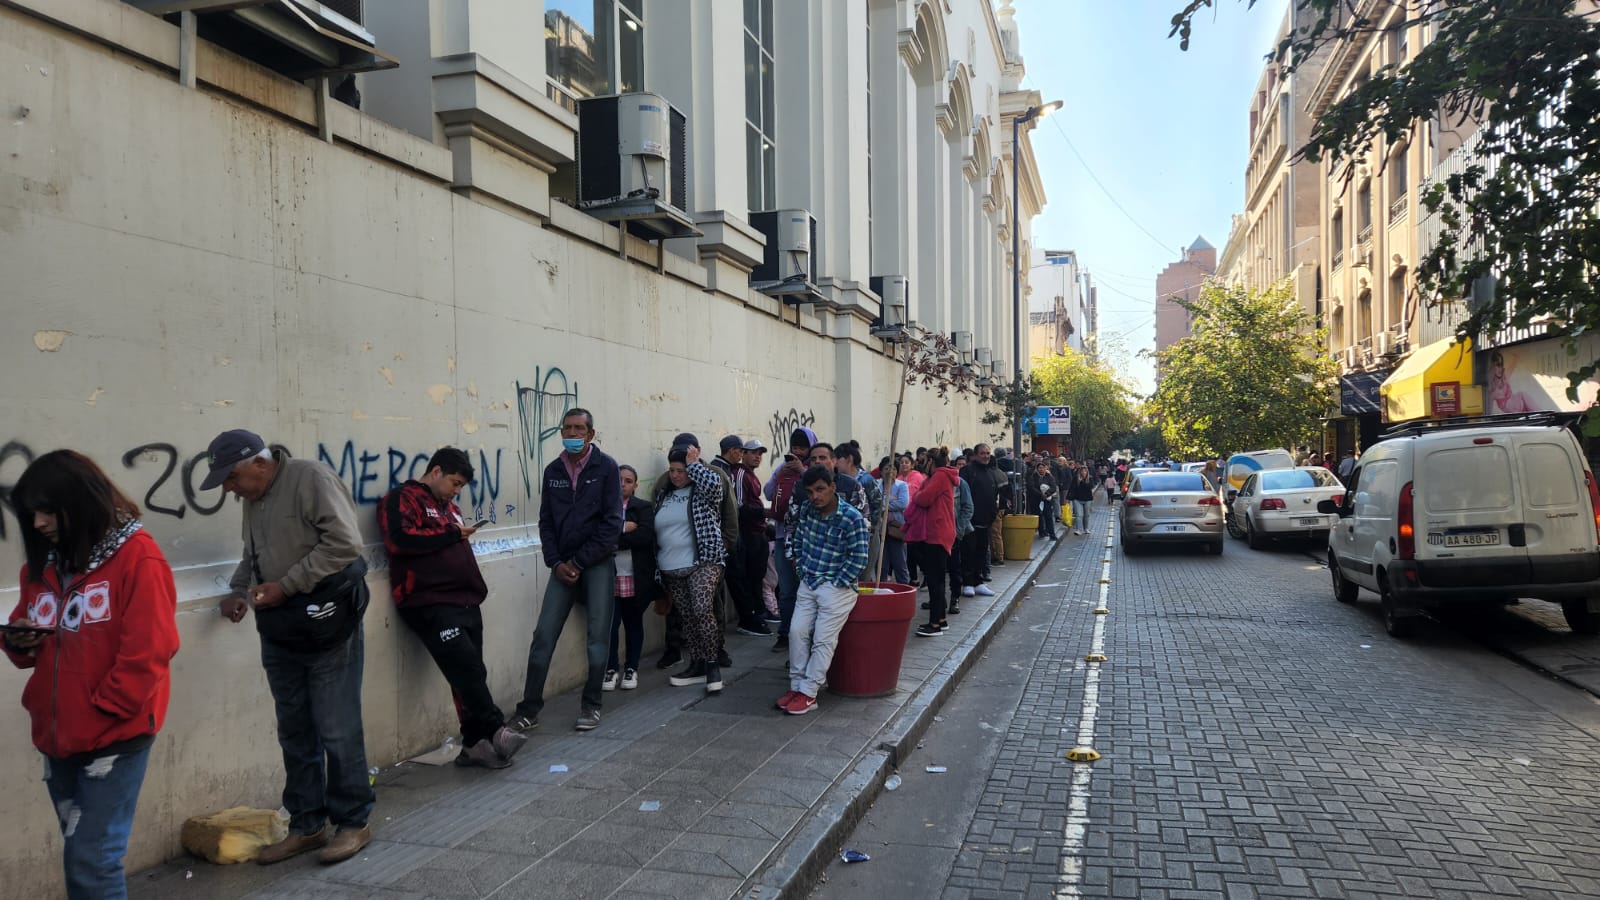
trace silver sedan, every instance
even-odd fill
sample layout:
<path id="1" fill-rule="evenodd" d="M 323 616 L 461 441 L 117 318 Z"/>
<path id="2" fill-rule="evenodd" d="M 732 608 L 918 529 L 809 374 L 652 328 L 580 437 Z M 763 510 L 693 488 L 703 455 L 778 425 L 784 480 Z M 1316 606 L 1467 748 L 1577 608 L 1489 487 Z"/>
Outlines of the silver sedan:
<path id="1" fill-rule="evenodd" d="M 1131 479 L 1128 495 L 1121 508 L 1120 517 L 1121 546 L 1126 554 L 1133 555 L 1143 545 L 1157 543 L 1186 543 L 1197 544 L 1220 556 L 1224 546 L 1224 528 L 1222 507 L 1218 496 L 1199 473 L 1171 472 L 1140 473 Z"/>

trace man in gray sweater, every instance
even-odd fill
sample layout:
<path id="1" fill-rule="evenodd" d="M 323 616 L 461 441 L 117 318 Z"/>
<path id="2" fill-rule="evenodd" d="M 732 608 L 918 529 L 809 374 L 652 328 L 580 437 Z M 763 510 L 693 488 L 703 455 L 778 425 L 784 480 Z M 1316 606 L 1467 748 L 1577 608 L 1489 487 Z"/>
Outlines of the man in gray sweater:
<path id="1" fill-rule="evenodd" d="M 209 446 L 210 470 L 202 489 L 221 487 L 242 499 L 244 554 L 231 580 L 231 593 L 219 602 L 220 613 L 231 622 L 240 622 L 248 610 L 255 609 L 263 664 L 273 696 L 286 775 L 283 803 L 290 816 L 289 837 L 262 850 L 256 862 L 271 864 L 319 847 L 321 862 L 336 863 L 357 854 L 372 838 L 367 823 L 375 801 L 365 758 L 361 700 L 363 637 L 359 618 L 367 598 L 355 507 L 347 489 L 329 465 L 268 449 L 260 436 L 243 429 L 221 433 Z M 284 633 L 279 623 L 312 626 L 329 604 L 308 605 L 306 595 L 335 593 L 342 576 L 349 583 L 336 603 L 352 604 L 337 613 L 346 624 L 327 635 Z"/>

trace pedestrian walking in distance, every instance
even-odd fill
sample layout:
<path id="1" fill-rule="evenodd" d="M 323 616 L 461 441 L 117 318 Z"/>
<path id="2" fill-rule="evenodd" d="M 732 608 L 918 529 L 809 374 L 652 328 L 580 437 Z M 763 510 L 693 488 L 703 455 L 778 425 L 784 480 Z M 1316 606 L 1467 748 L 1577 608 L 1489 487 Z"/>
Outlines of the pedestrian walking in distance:
<path id="1" fill-rule="evenodd" d="M 778 699 L 777 706 L 790 715 L 803 715 L 817 709 L 817 695 L 830 665 L 840 631 L 856 603 L 858 582 L 867 563 L 869 538 L 866 519 L 853 507 L 839 499 L 835 475 L 823 466 L 812 466 L 801 478 L 807 501 L 797 515 L 786 548 L 800 581 L 791 627 L 789 649 L 791 690 Z"/>
<path id="2" fill-rule="evenodd" d="M 139 508 L 112 484 L 96 464 L 78 452 L 58 449 L 31 462 L 11 491 L 11 502 L 19 523 L 25 561 L 19 577 L 20 596 L 3 633 L 3 651 L 16 667 L 31 671 L 21 699 L 30 717 L 33 744 L 44 757 L 44 782 L 63 836 L 62 861 L 68 900 L 121 900 L 127 896 L 123 862 L 151 748 L 166 716 L 170 692 L 170 661 L 179 647 L 173 574 L 155 541 L 142 528 Z"/>
<path id="3" fill-rule="evenodd" d="M 465 451 L 447 446 L 434 453 L 424 474 L 387 493 L 379 503 L 378 520 L 390 561 L 391 594 L 400 618 L 421 640 L 451 688 L 461 730 L 463 748 L 456 760 L 458 765 L 506 768 L 527 738 L 509 728 L 487 685 L 487 671 L 483 656 L 483 623 L 481 608 L 488 590 L 469 540 L 480 525 L 466 523 L 454 501 L 461 490 L 474 481 L 475 472 Z"/>
<path id="4" fill-rule="evenodd" d="M 244 553 L 230 581 L 231 593 L 220 602 L 220 614 L 236 624 L 251 610 L 261 642 L 261 657 L 274 702 L 286 778 L 282 801 L 290 816 L 288 837 L 261 850 L 255 861 L 269 865 L 320 847 L 319 860 L 332 864 L 352 857 L 370 842 L 369 819 L 375 800 L 366 762 L 361 701 L 364 655 L 361 621 L 369 598 L 354 501 L 330 465 L 269 449 L 259 435 L 242 429 L 219 434 L 208 447 L 210 471 L 201 488 L 221 487 L 241 498 Z"/>
<path id="5" fill-rule="evenodd" d="M 544 703 L 544 687 L 555 646 L 574 606 L 583 605 L 587 610 L 586 649 L 588 669 L 575 730 L 591 731 L 600 725 L 602 685 L 609 652 L 615 572 L 614 554 L 622 531 L 623 519 L 619 468 L 614 459 L 593 445 L 595 433 L 592 414 L 583 408 L 571 408 L 561 419 L 562 453 L 546 467 L 542 475 L 539 527 L 542 554 L 551 571 L 529 653 L 523 696 L 510 726 L 522 734 L 537 726 Z"/>

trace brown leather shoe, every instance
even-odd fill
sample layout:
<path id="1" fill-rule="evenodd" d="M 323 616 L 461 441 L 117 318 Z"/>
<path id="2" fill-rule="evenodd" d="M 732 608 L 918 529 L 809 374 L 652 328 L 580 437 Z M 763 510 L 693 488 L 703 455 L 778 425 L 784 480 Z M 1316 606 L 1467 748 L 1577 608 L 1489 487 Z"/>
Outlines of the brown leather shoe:
<path id="1" fill-rule="evenodd" d="M 283 840 L 262 848 L 254 860 L 261 865 L 269 865 L 283 861 L 308 851 L 322 847 L 327 844 L 330 830 L 329 826 L 325 825 L 322 829 L 315 833 L 306 835 L 291 833 Z"/>
<path id="2" fill-rule="evenodd" d="M 351 858 L 371 842 L 372 835 L 369 827 L 341 828 L 323 850 L 319 853 L 319 861 L 324 864 L 338 863 Z"/>

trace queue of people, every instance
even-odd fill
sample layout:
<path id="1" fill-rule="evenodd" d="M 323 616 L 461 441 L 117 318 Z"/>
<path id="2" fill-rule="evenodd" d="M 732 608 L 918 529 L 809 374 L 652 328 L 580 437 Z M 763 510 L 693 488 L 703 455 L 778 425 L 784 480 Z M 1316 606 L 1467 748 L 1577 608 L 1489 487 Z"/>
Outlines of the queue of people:
<path id="1" fill-rule="evenodd" d="M 562 452 L 542 472 L 538 524 L 542 558 L 550 572 L 528 653 L 522 696 L 509 712 L 495 703 L 484 658 L 486 583 L 470 541 L 485 521 L 468 522 L 455 499 L 477 476 L 466 452 L 449 446 L 435 452 L 423 473 L 388 492 L 378 503 L 377 524 L 389 561 L 389 590 L 398 617 L 428 653 L 453 694 L 461 734 L 460 766 L 505 769 L 539 724 L 552 654 L 575 606 L 584 608 L 586 671 L 575 730 L 599 728 L 605 692 L 638 688 L 647 612 L 666 617 L 667 645 L 657 663 L 673 686 L 721 693 L 728 666 L 721 597 L 726 590 L 741 634 L 774 637 L 773 651 L 788 654 L 789 688 L 774 704 L 785 715 L 813 713 L 841 631 L 863 582 L 898 581 L 928 590 L 928 618 L 914 633 L 938 637 L 967 597 L 990 596 L 990 532 L 1014 505 L 1007 476 L 986 444 L 957 455 L 942 446 L 889 456 L 869 472 L 856 442 L 828 443 L 807 427 L 792 431 L 787 454 L 764 481 L 759 477 L 767 447 L 729 434 L 708 461 L 695 434 L 678 434 L 667 451 L 668 467 L 645 498 L 637 470 L 596 447 L 593 414 L 570 408 L 561 420 Z M 173 573 L 129 500 L 90 458 L 65 449 L 35 459 L 11 492 L 25 547 L 21 597 L 3 632 L 3 651 L 16 666 L 34 670 L 23 695 L 62 829 L 67 892 L 72 899 L 125 897 L 122 863 L 149 752 L 164 720 L 178 640 Z M 257 856 L 266 865 L 314 851 L 324 864 L 350 859 L 370 842 L 375 793 L 368 775 L 362 722 L 363 618 L 369 599 L 356 506 L 347 488 L 327 463 L 291 457 L 249 430 L 220 433 L 209 445 L 203 489 L 219 488 L 241 499 L 241 555 L 218 609 L 227 624 L 253 619 L 277 724 L 290 833 Z M 1047 462 L 1028 476 L 1027 503 L 1078 502 L 1076 481 L 1064 490 Z M 872 555 L 877 531 L 885 534 L 881 559 Z"/>

